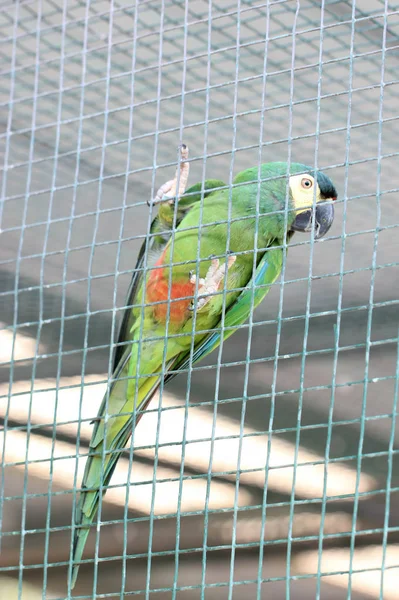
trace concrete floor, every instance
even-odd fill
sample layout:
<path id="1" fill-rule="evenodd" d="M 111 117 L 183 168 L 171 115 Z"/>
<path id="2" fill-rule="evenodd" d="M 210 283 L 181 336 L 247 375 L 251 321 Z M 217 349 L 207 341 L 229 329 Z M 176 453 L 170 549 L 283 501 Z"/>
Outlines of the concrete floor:
<path id="1" fill-rule="evenodd" d="M 323 533 L 323 547 L 344 550 L 350 545 L 353 512 L 358 506 L 356 545 L 379 545 L 389 524 L 390 557 L 396 561 L 399 471 L 396 457 L 398 433 L 394 403 L 398 372 L 398 237 L 399 213 L 397 177 L 398 6 L 391 5 L 384 22 L 384 5 L 376 0 L 357 10 L 354 26 L 350 2 L 326 2 L 321 36 L 320 2 L 302 0 L 296 18 L 294 2 L 275 2 L 269 7 L 241 1 L 238 27 L 236 2 L 178 2 L 141 2 L 135 19 L 134 3 L 115 3 L 110 27 L 110 3 L 70 1 L 63 12 L 61 3 L 47 0 L 4 4 L 0 11 L 0 63 L 4 84 L 0 92 L 0 151 L 8 168 L 2 172 L 2 208 L 0 244 L 0 321 L 25 344 L 11 370 L 3 333 L 0 371 L 1 415 L 5 419 L 11 380 L 11 407 L 18 403 L 34 378 L 39 385 L 66 387 L 72 378 L 101 378 L 108 370 L 110 350 L 136 257 L 150 222 L 146 201 L 174 171 L 179 141 L 188 143 L 192 157 L 190 183 L 209 177 L 223 178 L 262 161 L 291 159 L 320 166 L 332 177 L 339 191 L 335 222 L 327 238 L 314 246 L 310 284 L 310 246 L 303 235 L 289 251 L 283 286 L 277 284 L 255 314 L 250 351 L 248 401 L 243 415 L 248 329 L 244 327 L 225 344 L 219 367 L 217 352 L 205 359 L 193 373 L 188 400 L 211 417 L 216 399 L 218 418 L 289 444 L 292 449 L 299 437 L 300 448 L 325 461 L 327 433 L 331 432 L 328 463 L 353 474 L 358 468 L 371 484 L 366 496 L 325 502 L 332 538 Z M 261 590 L 253 583 L 229 586 L 229 582 L 257 580 L 258 550 L 238 548 L 231 571 L 232 515 L 215 517 L 211 546 L 222 544 L 222 532 L 230 532 L 230 549 L 208 552 L 206 575 L 202 580 L 202 551 L 180 555 L 176 591 L 146 591 L 147 557 L 128 560 L 124 590 L 140 598 L 239 598 L 347 599 L 348 584 L 322 578 L 317 592 L 317 576 L 291 580 L 289 597 L 285 580 L 291 495 L 276 484 L 268 488 L 268 499 L 274 519 L 263 532 L 269 542 L 282 541 L 265 547 Z M 25 445 L 17 442 L 15 451 L 5 437 L 15 461 L 4 469 L 4 530 L 16 534 L 4 536 L 0 566 L 13 585 L 16 575 L 36 585 L 42 598 L 43 571 L 31 565 L 42 564 L 47 551 L 50 564 L 69 560 L 70 486 L 60 480 L 52 487 L 42 470 L 24 469 Z M 295 513 L 310 510 L 293 547 L 292 574 L 308 573 L 305 552 L 318 550 L 322 502 L 307 505 L 302 491 L 295 494 Z M 101 562 L 95 593 L 91 567 L 82 568 L 76 596 L 121 598 L 121 565 Z M 149 515 L 133 503 L 129 508 L 129 554 L 148 554 L 148 529 L 138 520 Z M 174 587 L 175 555 L 152 557 L 150 590 Z M 170 515 L 154 531 L 154 546 L 174 553 L 176 545 L 176 518 Z M 197 516 L 185 516 L 184 549 L 203 548 L 203 524 Z M 46 598 L 65 598 L 65 566 L 49 566 Z M 34 422 L 31 438 L 51 443 L 52 429 L 39 426 L 55 419 L 50 409 L 46 417 L 24 414 Z M 262 506 L 263 486 L 245 481 L 240 486 L 244 504 Z M 120 555 L 122 535 L 116 524 L 105 538 L 101 555 Z M 366 590 L 354 581 L 350 598 L 379 597 L 378 574 Z M 167 386 L 167 392 L 180 403 L 188 394 L 184 374 Z M 123 518 L 119 502 L 104 501 L 104 520 Z M 234 481 L 223 475 L 215 475 L 222 494 L 234 494 Z M 64 432 L 58 422 L 56 440 L 76 448 L 74 433 Z M 261 537 L 259 509 L 255 509 L 253 542 Z M 179 477 L 180 469 L 169 457 L 161 465 Z M 20 432 L 24 420 L 9 421 L 7 433 Z M 138 454 L 138 464 L 152 470 L 153 458 Z M 203 470 L 190 464 L 187 474 L 207 477 Z M 277 372 L 275 403 L 270 400 L 274 368 Z M 280 339 L 276 321 L 283 292 Z M 44 531 L 50 524 L 60 529 L 47 539 Z M 93 417 L 100 398 L 87 401 Z M 21 553 L 20 528 L 28 532 Z M 210 587 L 179 590 L 205 582 Z M 387 498 L 391 498 L 391 512 L 386 521 Z M 391 597 L 387 582 L 383 599 Z M 267 52 L 267 77 L 262 76 Z M 31 492 L 24 506 L 20 497 Z"/>

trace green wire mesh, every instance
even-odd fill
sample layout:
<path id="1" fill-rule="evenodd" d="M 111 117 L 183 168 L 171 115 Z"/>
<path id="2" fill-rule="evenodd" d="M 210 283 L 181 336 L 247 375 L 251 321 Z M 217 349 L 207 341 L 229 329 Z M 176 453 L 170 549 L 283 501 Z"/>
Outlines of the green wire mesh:
<path id="1" fill-rule="evenodd" d="M 215 599 L 396 598 L 399 575 L 399 486 L 397 424 L 399 382 L 398 165 L 399 2 L 378 0 L 363 2 L 331 0 L 222 1 L 6 0 L 0 3 L 0 146 L 1 150 L 0 317 L 1 518 L 0 599 L 72 598 Z M 160 185 L 172 176 L 177 162 L 177 145 L 183 140 L 190 148 L 190 184 L 209 178 L 231 179 L 242 169 L 272 160 L 298 161 L 317 166 L 331 176 L 340 192 L 334 225 L 323 242 L 294 238 L 282 276 L 249 322 L 212 355 L 164 387 L 141 422 L 102 503 L 73 595 L 66 586 L 71 554 L 71 523 L 92 426 L 111 368 L 113 346 L 135 260 L 153 216 L 146 204 Z"/>

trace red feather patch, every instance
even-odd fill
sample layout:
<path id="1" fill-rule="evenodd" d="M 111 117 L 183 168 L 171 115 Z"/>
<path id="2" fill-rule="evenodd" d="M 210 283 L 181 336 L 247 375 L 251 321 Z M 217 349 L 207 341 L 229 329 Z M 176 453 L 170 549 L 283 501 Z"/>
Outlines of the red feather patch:
<path id="1" fill-rule="evenodd" d="M 188 308 L 192 300 L 195 288 L 195 284 L 191 283 L 187 277 L 187 282 L 173 282 L 169 288 L 169 272 L 163 265 L 165 250 L 161 256 L 155 264 L 156 268 L 152 270 L 148 278 L 146 292 L 146 301 L 152 303 L 159 302 L 153 306 L 154 318 L 160 322 L 166 322 L 168 311 L 168 305 L 170 306 L 169 311 L 169 319 L 175 324 L 186 320 Z M 182 300 L 173 301 L 178 298 Z"/>

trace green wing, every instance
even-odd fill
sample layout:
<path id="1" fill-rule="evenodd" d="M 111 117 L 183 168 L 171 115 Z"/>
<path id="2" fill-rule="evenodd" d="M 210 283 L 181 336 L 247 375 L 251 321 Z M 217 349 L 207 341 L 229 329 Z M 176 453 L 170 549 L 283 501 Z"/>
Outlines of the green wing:
<path id="1" fill-rule="evenodd" d="M 207 197 L 215 191 L 227 186 L 222 180 L 210 179 L 203 183 L 198 183 L 188 188 L 183 196 L 179 199 L 176 216 L 176 220 L 174 224 L 174 205 L 166 202 L 161 204 L 157 215 L 151 223 L 150 234 L 142 245 L 137 260 L 128 291 L 125 310 L 119 332 L 114 355 L 113 370 L 115 371 L 123 357 L 127 345 L 131 338 L 130 334 L 135 320 L 131 309 L 133 305 L 141 303 L 142 298 L 135 298 L 140 287 L 145 269 L 145 262 L 146 256 L 160 256 L 168 242 L 173 232 L 193 205 L 200 201 L 204 190 L 203 197 Z"/>
<path id="2" fill-rule="evenodd" d="M 182 370 L 188 369 L 191 365 L 203 358 L 215 349 L 220 343 L 222 338 L 224 340 L 231 336 L 249 317 L 254 308 L 262 301 L 267 294 L 271 285 L 278 277 L 281 271 L 283 259 L 283 248 L 276 246 L 271 246 L 265 253 L 259 263 L 256 270 L 255 275 L 249 282 L 247 286 L 238 297 L 235 302 L 228 310 L 225 316 L 224 322 L 220 321 L 213 331 L 207 335 L 194 351 L 191 358 L 189 353 L 183 353 L 179 355 L 173 365 L 173 371 L 169 373 L 165 376 L 165 383 L 173 378 Z"/>

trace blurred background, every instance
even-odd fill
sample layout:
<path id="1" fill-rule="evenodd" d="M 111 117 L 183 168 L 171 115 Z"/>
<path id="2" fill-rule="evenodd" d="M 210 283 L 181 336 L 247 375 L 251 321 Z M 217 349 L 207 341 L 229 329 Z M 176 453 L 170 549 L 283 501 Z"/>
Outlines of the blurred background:
<path id="1" fill-rule="evenodd" d="M 0 149 L 1 155 L 0 322 L 1 512 L 0 599 L 123 598 L 235 600 L 253 598 L 294 599 L 396 598 L 399 578 L 398 339 L 399 265 L 398 142 L 399 2 L 282 0 L 264 2 L 240 1 L 5 0 L 0 3 Z M 80 482 L 94 418 L 106 386 L 112 349 L 136 258 L 152 217 L 146 203 L 175 171 L 178 145 L 183 139 L 190 149 L 190 184 L 210 177 L 230 181 L 239 170 L 272 160 L 292 160 L 318 166 L 331 176 L 339 191 L 335 222 L 326 239 L 311 246 L 306 236 L 293 240 L 285 273 L 255 314 L 253 328 L 243 327 L 223 347 L 194 368 L 189 386 L 184 374 L 166 386 L 161 399 L 154 398 L 134 437 L 134 462 L 130 470 L 128 453 L 122 458 L 103 503 L 100 531 L 89 540 L 74 595 L 68 595 L 66 582 L 71 550 L 70 535 L 72 508 Z"/>

